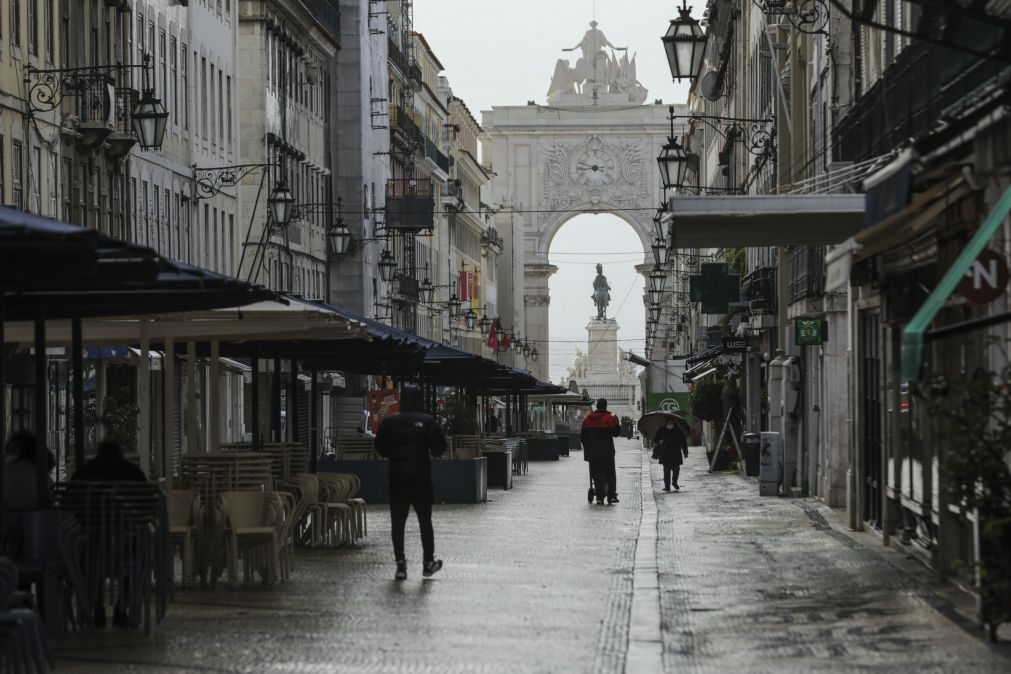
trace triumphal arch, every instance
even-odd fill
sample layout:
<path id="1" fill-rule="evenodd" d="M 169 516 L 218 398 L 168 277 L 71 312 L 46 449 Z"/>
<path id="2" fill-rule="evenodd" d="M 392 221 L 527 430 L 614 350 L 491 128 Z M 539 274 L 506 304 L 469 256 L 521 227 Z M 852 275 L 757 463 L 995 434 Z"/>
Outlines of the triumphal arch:
<path id="1" fill-rule="evenodd" d="M 549 370 L 547 341 L 549 332 L 549 278 L 558 268 L 548 263 L 548 250 L 553 237 L 568 220 L 582 213 L 612 213 L 625 221 L 639 234 L 644 254 L 641 270 L 648 274 L 652 258 L 650 249 L 654 236 L 652 218 L 663 197 L 656 160 L 671 131 L 668 105 L 660 102 L 646 103 L 648 91 L 636 77 L 636 56 L 626 47 L 613 45 L 593 21 L 580 42 L 562 51 L 566 54 L 556 62 L 544 105 L 530 101 L 526 105 L 494 107 L 483 113 L 483 125 L 490 141 L 485 146 L 484 160 L 493 169 L 492 204 L 522 215 L 512 222 L 522 222 L 523 235 L 516 234 L 512 274 L 514 306 L 510 307 L 524 337 L 544 346 L 534 372 L 543 378 Z M 685 115 L 684 105 L 678 105 L 674 115 Z M 674 126 L 679 137 L 684 129 Z"/>

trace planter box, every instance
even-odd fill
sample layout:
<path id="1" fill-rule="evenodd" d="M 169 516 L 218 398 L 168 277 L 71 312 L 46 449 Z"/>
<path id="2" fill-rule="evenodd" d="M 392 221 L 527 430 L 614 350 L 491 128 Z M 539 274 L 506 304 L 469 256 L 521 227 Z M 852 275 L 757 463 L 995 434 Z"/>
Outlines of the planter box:
<path id="1" fill-rule="evenodd" d="M 432 478 L 434 489 L 434 503 L 479 503 L 487 500 L 487 459 L 483 457 L 471 459 L 438 459 L 432 461 Z M 320 460 L 318 467 L 319 472 L 346 473 L 355 474 L 360 478 L 362 485 L 358 496 L 370 503 L 389 503 L 388 467 L 386 461 L 370 460 Z"/>
<path id="2" fill-rule="evenodd" d="M 527 438 L 528 456 L 528 461 L 558 461 L 560 456 L 558 439 L 555 437 L 550 437 L 544 438 L 541 437 L 537 438 Z"/>
<path id="3" fill-rule="evenodd" d="M 509 450 L 504 451 L 490 451 L 485 453 L 484 456 L 487 460 L 487 484 L 489 488 L 493 487 L 502 488 L 507 490 L 512 488 L 512 459 L 513 453 Z"/>

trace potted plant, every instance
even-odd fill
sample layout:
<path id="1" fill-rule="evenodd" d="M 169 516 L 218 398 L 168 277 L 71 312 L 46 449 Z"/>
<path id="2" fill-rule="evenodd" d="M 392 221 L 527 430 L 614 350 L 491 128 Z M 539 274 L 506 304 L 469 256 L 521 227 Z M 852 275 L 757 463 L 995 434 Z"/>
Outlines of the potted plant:
<path id="1" fill-rule="evenodd" d="M 723 421 L 723 405 L 721 399 L 724 387 L 724 381 L 715 374 L 711 374 L 695 382 L 690 388 L 690 398 L 692 414 L 704 422 L 717 425 Z M 736 451 L 733 447 L 732 442 L 724 438 L 724 448 L 719 454 L 714 470 L 725 470 L 729 468 L 731 462 L 737 460 Z M 712 458 L 715 447 L 707 449 L 707 459 L 712 465 Z"/>
<path id="2" fill-rule="evenodd" d="M 979 524 L 979 555 L 972 568 L 975 582 L 980 592 L 981 623 L 988 628 L 991 641 L 995 641 L 999 623 L 1011 621 L 1011 469 L 1009 465 L 1009 448 L 1011 444 L 1011 367 L 998 374 L 980 369 L 968 379 L 954 381 L 940 375 L 917 393 L 926 401 L 927 410 L 945 444 L 941 457 L 944 479 L 950 503 L 976 513 Z"/>
<path id="3" fill-rule="evenodd" d="M 86 402 L 84 413 L 86 424 L 97 429 L 98 424 L 102 424 L 103 434 L 96 433 L 96 437 L 107 439 L 117 442 L 127 454 L 137 452 L 138 419 L 140 410 L 138 405 L 133 401 L 130 389 L 124 388 L 114 395 L 108 395 L 103 401 L 101 414 L 98 414 L 96 401 L 92 399 Z"/>

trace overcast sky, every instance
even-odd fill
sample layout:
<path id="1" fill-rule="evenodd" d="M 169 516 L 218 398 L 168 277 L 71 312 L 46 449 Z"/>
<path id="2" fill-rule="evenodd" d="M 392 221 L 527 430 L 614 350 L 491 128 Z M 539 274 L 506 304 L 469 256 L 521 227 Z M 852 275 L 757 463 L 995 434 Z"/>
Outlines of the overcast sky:
<path id="1" fill-rule="evenodd" d="M 688 94 L 686 85 L 673 85 L 660 38 L 677 12 L 670 0 L 569 0 L 415 0 L 414 29 L 423 34 L 444 67 L 454 94 L 464 100 L 480 122 L 481 112 L 495 106 L 524 105 L 529 99 L 546 105 L 546 94 L 557 59 L 574 57 L 561 49 L 576 45 L 588 29 L 596 8 L 598 27 L 613 45 L 629 48 L 629 55 L 637 55 L 637 78 L 649 91 L 647 101 L 683 102 Z M 568 222 L 557 234 L 550 249 L 550 261 L 560 269 L 551 279 L 550 339 L 551 367 L 549 375 L 556 382 L 563 377 L 577 346 L 586 351 L 586 323 L 596 313 L 590 297 L 596 262 L 602 263 L 612 289 L 608 317 L 617 317 L 621 347 L 643 353 L 645 326 L 645 313 L 642 298 L 644 280 L 633 267 L 644 259 L 638 238 L 624 221 L 609 215 L 581 215 Z M 698 0 L 695 15 L 700 16 L 702 0 Z"/>

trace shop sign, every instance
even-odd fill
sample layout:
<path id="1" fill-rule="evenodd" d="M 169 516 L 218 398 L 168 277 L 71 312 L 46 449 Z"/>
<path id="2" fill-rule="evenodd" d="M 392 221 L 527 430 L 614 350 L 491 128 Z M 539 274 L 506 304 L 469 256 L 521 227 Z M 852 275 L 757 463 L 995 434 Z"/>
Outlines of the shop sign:
<path id="1" fill-rule="evenodd" d="M 816 318 L 818 319 L 795 319 L 795 343 L 799 346 L 819 346 L 825 343 L 825 323 L 824 319 Z"/>
<path id="2" fill-rule="evenodd" d="M 661 392 L 647 394 L 645 412 L 660 411 L 666 411 L 675 413 L 680 415 L 691 422 L 691 413 L 690 392 Z"/>
<path id="3" fill-rule="evenodd" d="M 748 341 L 746 338 L 730 337 L 724 337 L 722 344 L 724 353 L 731 354 L 739 354 L 746 353 L 748 348 Z"/>
<path id="4" fill-rule="evenodd" d="M 1009 280 L 1009 271 L 1006 261 L 1002 256 L 990 249 L 984 249 L 966 272 L 965 276 L 957 287 L 957 292 L 970 302 L 977 304 L 987 304 L 1003 295 Z"/>

